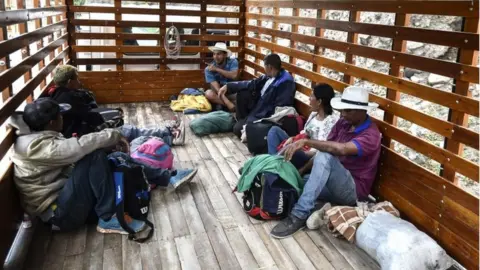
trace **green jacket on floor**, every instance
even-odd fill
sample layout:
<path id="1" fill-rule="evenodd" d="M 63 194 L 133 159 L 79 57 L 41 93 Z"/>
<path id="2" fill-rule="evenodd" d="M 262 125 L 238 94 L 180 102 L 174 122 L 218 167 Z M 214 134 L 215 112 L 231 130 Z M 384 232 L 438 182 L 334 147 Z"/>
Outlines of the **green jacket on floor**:
<path id="1" fill-rule="evenodd" d="M 204 115 L 191 121 L 190 126 L 191 130 L 198 136 L 203 136 L 216 133 L 221 133 L 230 132 L 233 130 L 234 122 L 233 116 L 229 113 L 224 111 L 216 111 Z"/>
<path id="2" fill-rule="evenodd" d="M 237 185 L 237 192 L 243 192 L 249 189 L 254 180 L 255 176 L 259 173 L 264 172 L 268 172 L 277 174 L 288 183 L 297 190 L 298 194 L 302 194 L 304 183 L 303 179 L 294 165 L 290 162 L 285 161 L 283 156 L 265 154 L 263 155 L 258 155 L 246 161 L 244 165 L 242 174 Z"/>

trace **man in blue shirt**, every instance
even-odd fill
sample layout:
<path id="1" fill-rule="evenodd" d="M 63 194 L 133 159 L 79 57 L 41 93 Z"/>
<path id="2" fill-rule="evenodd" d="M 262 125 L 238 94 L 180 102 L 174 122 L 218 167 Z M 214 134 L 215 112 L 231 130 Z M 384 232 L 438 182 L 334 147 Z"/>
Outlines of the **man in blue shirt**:
<path id="1" fill-rule="evenodd" d="M 235 95 L 229 95 L 228 97 L 220 96 L 219 93 L 220 88 L 230 82 L 237 80 L 239 75 L 238 68 L 238 60 L 230 58 L 231 54 L 231 51 L 227 49 L 226 43 L 218 42 L 213 47 L 209 47 L 209 50 L 213 52 L 214 61 L 208 65 L 208 66 L 205 70 L 205 79 L 208 84 L 210 84 L 210 89 L 206 91 L 205 95 L 212 105 L 217 105 L 217 109 L 221 109 L 227 105 L 224 101 L 225 99 L 229 100 L 234 102 Z M 234 110 L 234 108 L 229 107 L 230 110 Z"/>

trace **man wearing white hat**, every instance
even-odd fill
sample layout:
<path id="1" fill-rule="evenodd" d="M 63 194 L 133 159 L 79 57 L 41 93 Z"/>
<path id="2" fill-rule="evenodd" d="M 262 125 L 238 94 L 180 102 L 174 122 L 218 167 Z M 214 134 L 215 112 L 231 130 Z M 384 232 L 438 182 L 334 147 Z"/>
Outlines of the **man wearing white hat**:
<path id="1" fill-rule="evenodd" d="M 287 237 L 307 226 L 311 229 L 320 227 L 325 208 L 321 209 L 310 216 L 315 207 L 315 203 L 317 199 L 327 202 L 331 202 L 340 205 L 346 205 L 351 206 L 356 205 L 357 200 L 366 200 L 369 194 L 376 175 L 378 161 L 380 154 L 381 135 L 377 127 L 367 114 L 367 110 L 378 107 L 378 104 L 368 102 L 368 90 L 360 87 L 350 86 L 345 89 L 341 97 L 332 99 L 331 104 L 333 108 L 340 111 L 342 116 L 332 129 L 326 141 L 312 140 L 301 140 L 289 146 L 285 153 L 285 159 L 290 160 L 295 152 L 306 146 L 317 149 L 317 153 L 313 160 L 313 167 L 310 175 L 305 176 L 306 182 L 301 196 L 288 217 L 272 229 L 271 235 L 276 238 L 282 238 Z"/>
<path id="2" fill-rule="evenodd" d="M 230 82 L 237 80 L 239 75 L 238 68 L 238 60 L 229 58 L 232 54 L 225 43 L 221 42 L 217 42 L 215 46 L 209 47 L 209 50 L 213 52 L 213 57 L 214 61 L 211 62 L 205 70 L 205 79 L 212 89 L 207 90 L 205 94 L 207 99 L 212 103 L 217 105 L 217 109 L 221 109 L 225 106 L 232 110 L 234 109 L 234 94 L 227 97 L 218 95 L 220 88 Z"/>

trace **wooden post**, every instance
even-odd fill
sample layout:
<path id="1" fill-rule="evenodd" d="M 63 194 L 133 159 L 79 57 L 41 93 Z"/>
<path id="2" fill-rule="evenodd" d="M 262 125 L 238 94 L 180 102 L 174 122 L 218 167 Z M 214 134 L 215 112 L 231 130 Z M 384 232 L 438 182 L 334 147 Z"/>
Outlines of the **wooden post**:
<path id="1" fill-rule="evenodd" d="M 297 8 L 293 8 L 292 11 L 292 16 L 294 17 L 298 17 L 300 13 L 300 10 Z M 298 25 L 294 24 L 292 24 L 291 27 L 291 33 L 298 33 Z M 296 65 L 296 60 L 298 59 L 291 57 L 293 56 L 289 56 L 289 60 L 290 64 Z M 295 49 L 297 44 L 296 43 L 295 41 L 291 40 L 290 43 L 290 47 L 294 49 Z M 294 72 L 290 74 L 295 78 Z"/>
<path id="2" fill-rule="evenodd" d="M 240 23 L 240 29 L 238 32 L 239 37 L 238 46 L 240 50 L 238 54 L 239 70 L 242 73 L 245 67 L 245 45 L 246 29 L 245 31 L 246 23 L 246 2 L 244 1 L 243 0 L 239 10 L 240 14 L 239 25 Z"/>
<path id="3" fill-rule="evenodd" d="M 358 22 L 360 18 L 360 13 L 359 11 L 355 11 L 351 10 L 349 14 L 349 20 L 351 23 Z M 347 42 L 352 43 L 354 44 L 358 42 L 358 33 L 354 32 L 348 32 L 347 41 Z M 354 79 L 351 75 L 344 74 L 343 81 L 348 84 L 352 84 L 354 83 Z M 354 55 L 349 52 L 347 52 L 345 58 L 345 63 L 353 64 L 353 56 Z"/>
<path id="4" fill-rule="evenodd" d="M 49 25 L 53 23 L 53 19 L 52 21 L 53 16 L 52 16 L 48 16 L 46 19 L 46 24 Z M 55 56 L 55 51 L 52 51 L 49 55 L 49 61 L 51 61 Z M 48 43 L 52 42 L 54 37 L 53 34 L 51 36 L 50 34 L 47 38 Z M 51 2 L 48 0 L 45 1 L 45 6 L 48 7 L 52 6 L 51 5 Z M 54 17 L 58 17 L 56 16 L 54 16 Z M 67 41 L 68 43 L 68 38 Z M 68 10 L 67 11 L 68 13 Z"/>
<path id="5" fill-rule="evenodd" d="M 160 1 L 159 5 L 160 19 L 160 26 L 159 31 L 160 37 L 159 42 L 159 46 L 164 46 L 166 30 L 167 29 L 166 22 L 166 1 Z M 163 60 L 167 59 L 166 58 L 166 53 L 165 51 L 161 51 L 160 54 L 160 58 Z M 163 63 L 159 65 L 159 69 L 161 70 L 165 70 L 167 69 L 167 65 Z"/>
<path id="6" fill-rule="evenodd" d="M 6 57 L 0 59 L 0 73 L 10 68 L 10 58 L 8 54 Z M 4 102 L 13 95 L 13 90 L 11 85 L 4 89 L 1 89 L 2 93 L 2 98 L 3 102 Z M 0 29 L 0 41 L 3 41 L 8 40 L 8 36 L 7 27 L 5 26 L 1 26 Z M 6 10 L 5 7 L 5 1 L 0 1 L 0 12 Z"/>
<path id="7" fill-rule="evenodd" d="M 255 45 L 255 51 L 261 54 L 261 49 L 259 45 Z M 259 65 L 262 63 L 260 62 L 264 59 L 258 59 L 256 56 L 255 58 L 255 63 Z M 257 20 L 257 27 L 262 27 L 262 20 Z M 262 14 L 263 14 L 263 8 L 261 7 L 259 7 L 259 13 Z M 258 76 L 258 74 L 259 70 L 255 69 L 254 75 L 257 76 Z M 261 34 L 260 34 L 256 37 L 259 39 L 261 39 Z"/>
<path id="8" fill-rule="evenodd" d="M 20 50 L 21 52 L 22 60 L 30 56 L 30 49 L 28 45 Z M 24 34 L 28 32 L 28 27 L 27 22 L 23 22 L 25 23 L 21 23 L 18 25 L 20 34 Z M 25 0 L 17 0 L 17 9 L 26 9 Z M 30 68 L 29 71 L 24 74 L 24 79 L 25 83 L 29 81 L 32 77 L 32 72 Z M 26 99 L 28 103 L 32 102 L 33 100 L 32 94 L 31 93 Z"/>
<path id="9" fill-rule="evenodd" d="M 70 7 L 74 5 L 74 4 L 73 0 L 67 0 L 67 15 L 68 21 L 67 25 L 68 37 L 68 46 L 70 47 L 69 52 L 69 56 L 71 65 L 76 66 L 77 66 L 76 59 L 76 52 L 72 49 L 73 47 L 72 46 L 76 45 L 76 38 L 75 36 L 76 28 L 72 23 L 75 18 L 74 17 L 74 12 L 70 10 Z M 57 15 L 56 20 L 57 22 L 59 19 Z M 50 56 L 52 60 L 54 56 L 50 55 Z M 57 54 L 59 53 L 57 49 Z M 52 36 L 54 36 L 53 33 Z"/>
<path id="10" fill-rule="evenodd" d="M 317 9 L 317 19 L 326 19 L 327 12 L 328 11 L 324 10 Z M 316 27 L 318 28 L 315 29 L 315 36 L 319 37 L 323 37 L 324 35 L 325 29 Z M 323 55 L 323 48 L 322 48 L 315 44 L 314 49 L 314 54 Z M 318 73 L 321 73 L 321 66 L 318 66 L 315 62 L 312 67 L 312 71 L 314 71 Z M 312 81 L 311 84 L 312 89 L 316 84 L 316 82 Z"/>
<path id="11" fill-rule="evenodd" d="M 120 11 L 122 1 L 120 0 L 116 0 L 114 1 L 115 13 L 115 20 L 116 24 L 115 31 L 117 38 L 119 34 L 123 33 L 123 31 L 122 27 L 119 27 L 122 20 L 122 15 Z M 119 59 L 123 58 L 123 53 L 118 51 L 116 53 L 116 59 L 117 57 L 119 63 L 117 63 L 116 68 L 117 71 L 123 71 L 124 69 L 124 65 L 120 63 L 122 61 Z M 115 40 L 115 44 L 118 50 L 122 45 L 123 47 L 123 39 L 118 38 Z"/>
<path id="12" fill-rule="evenodd" d="M 201 19 L 201 23 L 200 34 L 202 37 L 206 35 L 207 35 L 207 26 L 206 28 L 207 18 L 206 14 L 207 10 L 207 1 L 203 0 L 201 4 L 201 13 L 202 11 Z M 201 61 L 200 67 L 203 71 L 206 67 L 205 60 L 206 62 L 206 54 L 207 53 L 204 52 L 200 53 Z M 200 46 L 202 49 L 202 51 L 206 49 L 207 45 L 206 41 L 202 39 L 200 42 Z"/>
<path id="13" fill-rule="evenodd" d="M 457 62 L 467 65 L 476 66 L 478 65 L 478 51 L 464 49 L 460 49 L 458 53 Z M 448 121 L 458 125 L 465 126 L 468 124 L 468 115 L 463 112 L 449 109 Z M 462 32 L 479 33 L 479 17 L 475 18 L 464 18 L 462 28 Z M 466 81 L 455 80 L 452 92 L 461 95 L 470 97 L 473 94 L 469 91 L 470 83 Z M 445 164 L 442 164 L 442 168 L 440 175 L 458 185 L 458 179 L 456 176 L 455 168 L 446 162 Z M 445 138 L 445 149 L 458 155 L 462 156 L 464 148 L 464 145 L 456 141 Z"/>
<path id="14" fill-rule="evenodd" d="M 410 15 L 408 14 L 396 13 L 395 22 L 395 26 L 407 26 L 410 20 Z M 394 38 L 392 45 L 392 51 L 405 52 L 406 50 L 406 41 L 402 39 L 398 38 Z M 392 63 L 390 64 L 390 68 L 389 75 L 399 77 L 403 77 L 403 73 L 401 71 L 401 66 L 395 63 L 395 59 L 392 59 Z M 394 126 L 398 125 L 397 124 L 397 117 L 390 113 L 385 111 L 384 116 L 384 121 Z M 391 100 L 398 101 L 400 100 L 400 93 L 392 89 L 387 89 L 386 97 Z M 385 137 L 383 139 L 383 144 L 388 147 L 393 147 L 391 140 L 391 138 Z"/>
<path id="15" fill-rule="evenodd" d="M 36 21 L 35 19 L 35 29 L 41 28 L 43 25 L 42 21 L 41 19 L 37 19 Z M 38 41 L 37 42 L 37 50 L 41 50 L 44 46 L 44 40 L 42 39 Z M 39 8 L 40 6 L 40 1 L 38 0 L 33 0 L 33 4 L 34 8 Z M 45 65 L 45 61 L 43 60 L 41 60 L 38 64 L 40 71 Z M 46 80 L 43 80 L 40 84 L 40 89 L 43 89 L 46 85 Z M 46 2 L 49 2 L 49 0 L 46 0 Z"/>

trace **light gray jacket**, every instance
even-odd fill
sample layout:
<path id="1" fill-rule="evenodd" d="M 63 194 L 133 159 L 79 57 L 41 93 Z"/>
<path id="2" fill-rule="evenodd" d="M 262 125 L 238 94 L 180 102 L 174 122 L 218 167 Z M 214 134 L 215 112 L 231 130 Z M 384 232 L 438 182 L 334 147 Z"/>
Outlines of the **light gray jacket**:
<path id="1" fill-rule="evenodd" d="M 10 124 L 15 129 L 18 136 L 15 142 L 11 158 L 14 165 L 14 181 L 20 193 L 21 201 L 25 210 L 32 215 L 39 215 L 49 207 L 56 199 L 60 190 L 62 189 L 72 170 L 73 164 L 95 150 L 115 145 L 119 140 L 121 136 L 119 130 L 107 129 L 100 132 L 88 134 L 78 138 L 72 138 L 66 139 L 61 133 L 53 131 L 32 132 L 24 122 L 21 114 L 16 113 L 11 117 Z"/>

